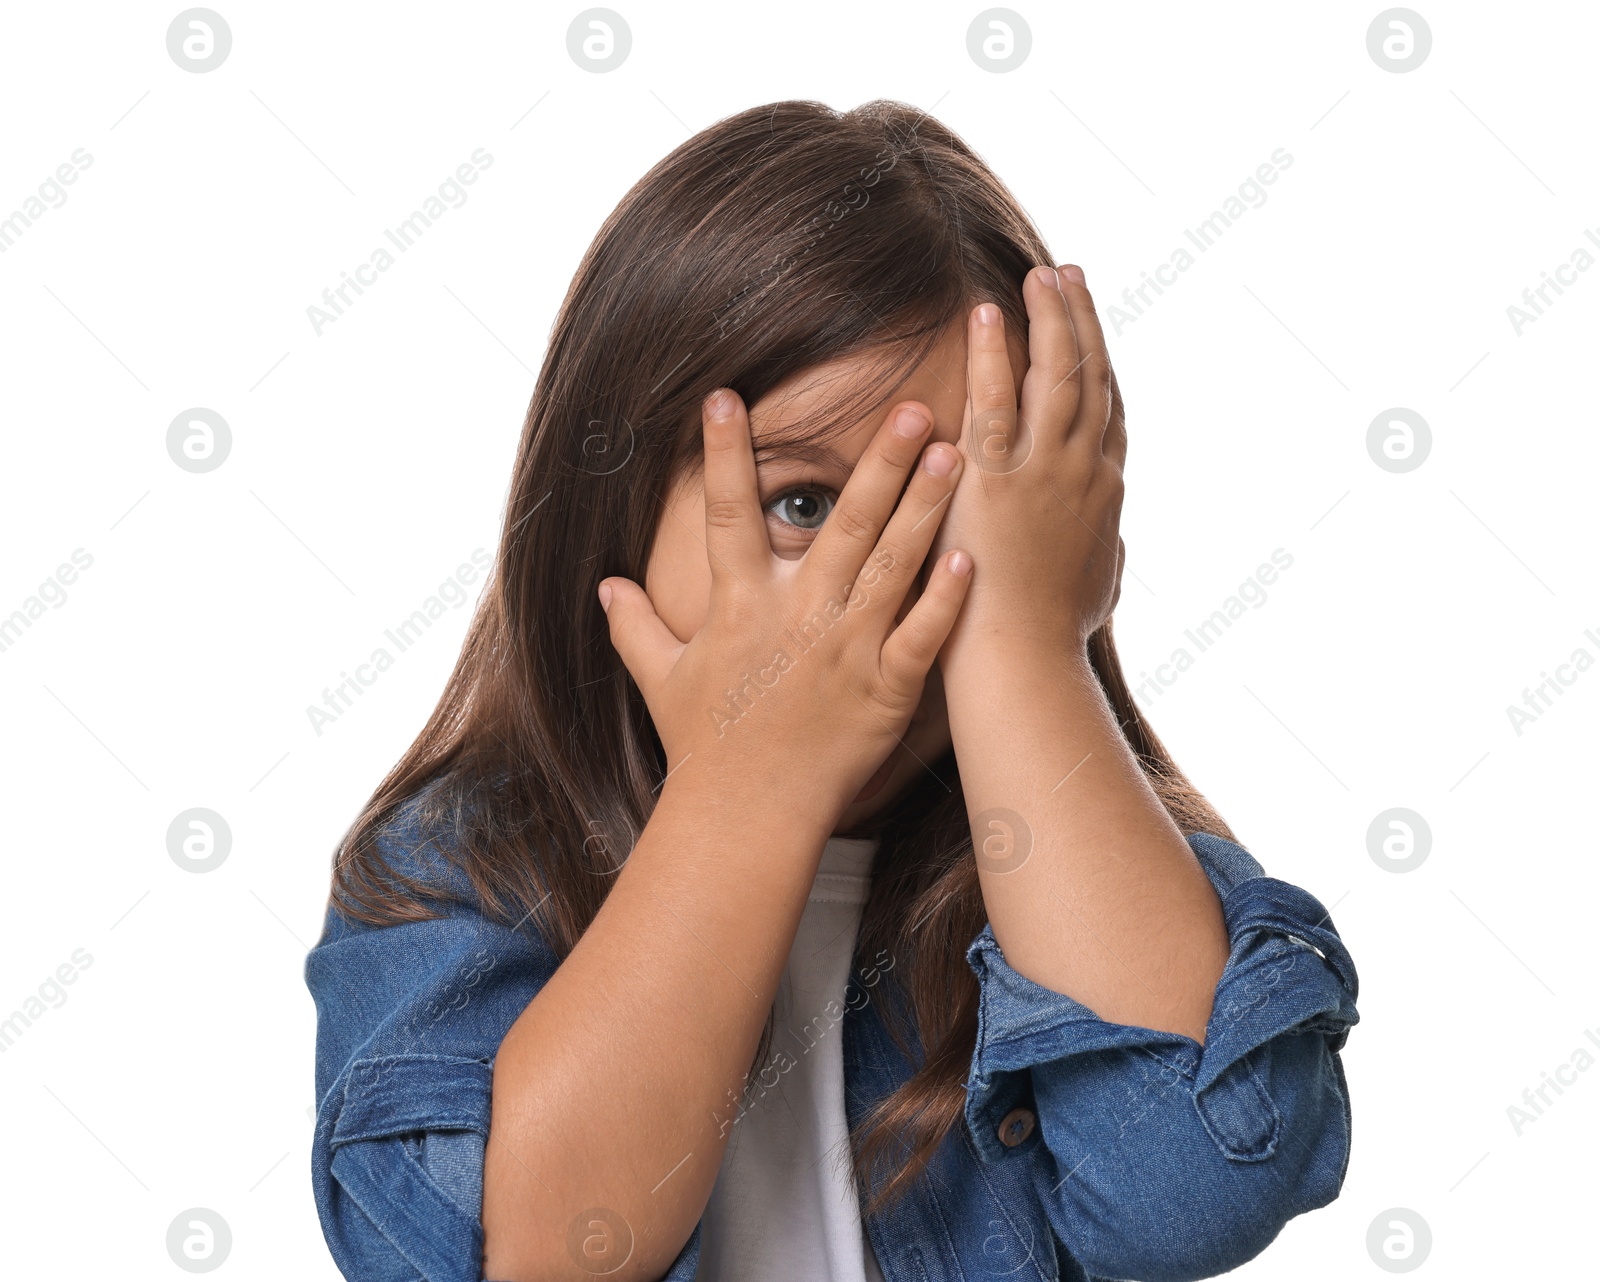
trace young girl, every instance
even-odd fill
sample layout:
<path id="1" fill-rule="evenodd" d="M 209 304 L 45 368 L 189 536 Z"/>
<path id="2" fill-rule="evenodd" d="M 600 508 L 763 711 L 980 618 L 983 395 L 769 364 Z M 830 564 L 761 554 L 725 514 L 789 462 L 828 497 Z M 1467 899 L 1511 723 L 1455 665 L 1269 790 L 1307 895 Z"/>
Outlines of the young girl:
<path id="1" fill-rule="evenodd" d="M 787 101 L 730 117 L 683 144 L 630 190 L 585 255 L 556 322 L 525 425 L 493 575 L 439 707 L 340 844 L 325 929 L 305 971 L 319 1010 L 314 1195 L 332 1256 L 349 1278 L 445 1281 L 581 1278 L 934 1282 L 985 1277 L 1191 1279 L 1228 1271 L 1262 1251 L 1288 1219 L 1336 1197 L 1349 1159 L 1350 1109 L 1338 1052 L 1355 1018 L 1356 972 L 1321 903 L 1263 871 L 1179 770 L 1133 703 L 1110 637 L 1122 566 L 1123 410 L 1082 271 L 1059 267 L 1013 197 L 962 141 L 923 113 L 882 101 L 845 113 Z"/>

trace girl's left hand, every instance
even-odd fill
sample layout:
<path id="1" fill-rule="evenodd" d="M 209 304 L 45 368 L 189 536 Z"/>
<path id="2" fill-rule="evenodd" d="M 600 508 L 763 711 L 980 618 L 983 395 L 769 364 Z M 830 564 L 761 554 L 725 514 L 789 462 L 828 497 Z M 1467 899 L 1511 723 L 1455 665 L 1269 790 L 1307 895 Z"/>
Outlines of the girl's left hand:
<path id="1" fill-rule="evenodd" d="M 1058 649 L 1066 641 L 1082 657 L 1088 637 L 1109 618 L 1119 597 L 1124 548 L 1118 532 L 1127 441 L 1121 397 L 1107 357 L 1103 333 L 1080 269 L 1068 265 L 1057 272 L 1047 267 L 1031 270 L 1022 289 L 1029 316 L 1028 363 L 1019 405 L 1001 310 L 992 302 L 977 306 L 968 318 L 968 396 L 960 441 L 968 462 L 929 556 L 929 564 L 949 546 L 969 550 L 976 567 L 964 608 L 940 655 L 941 668 L 962 653 L 1003 640 Z"/>

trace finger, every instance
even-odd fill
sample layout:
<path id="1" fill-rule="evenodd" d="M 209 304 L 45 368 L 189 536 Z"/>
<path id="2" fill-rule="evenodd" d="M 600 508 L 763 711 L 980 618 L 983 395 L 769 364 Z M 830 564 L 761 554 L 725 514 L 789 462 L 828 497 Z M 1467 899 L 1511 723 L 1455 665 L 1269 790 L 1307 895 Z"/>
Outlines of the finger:
<path id="1" fill-rule="evenodd" d="M 853 583 L 876 546 L 905 486 L 908 472 L 914 465 L 932 425 L 932 412 L 919 401 L 896 404 L 852 472 L 842 492 L 804 558 L 803 575 L 832 588 Z"/>
<path id="2" fill-rule="evenodd" d="M 748 413 L 739 395 L 724 387 L 707 398 L 703 406 L 705 534 L 714 591 L 726 589 L 730 581 L 749 583 L 765 573 L 770 563 L 770 548 L 760 505 L 757 473 L 750 436 Z"/>
<path id="3" fill-rule="evenodd" d="M 857 579 L 850 601 L 852 610 L 869 606 L 882 613 L 897 616 L 913 583 L 918 578 L 960 478 L 963 462 L 961 452 L 949 443 L 934 442 L 923 452 L 922 460 L 872 554 Z"/>
<path id="4" fill-rule="evenodd" d="M 1111 375 L 1103 331 L 1080 267 L 1069 264 L 1059 269 L 1058 276 L 1076 336 L 1082 363 L 1082 388 L 1078 412 L 1070 435 L 1076 436 L 1081 428 L 1086 434 L 1086 442 L 1101 448 L 1105 437 L 1111 401 Z"/>
<path id="5" fill-rule="evenodd" d="M 684 646 L 658 616 L 650 599 L 640 586 L 625 578 L 606 578 L 599 587 L 612 645 L 647 700 L 659 687 L 676 662 Z M 604 600 L 607 586 L 611 589 L 609 603 Z"/>
<path id="6" fill-rule="evenodd" d="M 1065 299 L 1058 284 L 1055 269 L 1045 266 L 1030 272 L 1024 283 L 1024 298 L 1029 314 L 1029 366 L 1022 388 L 1021 419 L 1036 433 L 1047 428 L 1054 432 L 1055 439 L 1064 439 L 1073 422 L 1082 386 L 1082 372 L 1077 340 Z"/>
<path id="7" fill-rule="evenodd" d="M 942 555 L 928 577 L 927 586 L 904 619 L 884 643 L 880 660 L 883 673 L 893 688 L 906 692 L 914 690 L 925 678 L 955 623 L 971 581 L 972 559 L 964 550 L 956 549 Z"/>
<path id="8" fill-rule="evenodd" d="M 1015 381 L 1006 340 L 1003 315 L 997 304 L 990 302 L 976 306 L 968 316 L 968 396 L 971 419 L 966 447 L 969 457 L 987 470 L 1005 471 L 1017 445 L 1017 413 Z"/>
<path id="9" fill-rule="evenodd" d="M 1127 450 L 1127 436 L 1124 406 L 1114 369 L 1110 373 L 1110 390 L 1111 394 L 1110 419 L 1103 447 L 1105 457 L 1114 462 L 1119 470 L 1125 469 Z"/>

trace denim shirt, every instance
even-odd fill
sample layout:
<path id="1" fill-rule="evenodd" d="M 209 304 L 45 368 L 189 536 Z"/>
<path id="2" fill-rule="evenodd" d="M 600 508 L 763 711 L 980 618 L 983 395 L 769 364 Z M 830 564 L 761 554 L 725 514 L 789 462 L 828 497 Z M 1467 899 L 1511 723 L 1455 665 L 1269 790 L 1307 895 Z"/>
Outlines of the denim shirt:
<path id="1" fill-rule="evenodd" d="M 1187 840 L 1221 898 L 1231 946 L 1202 1045 L 1187 1036 L 1103 1021 L 1086 1007 L 1013 971 L 987 925 L 965 951 L 980 986 L 979 1028 L 966 1085 L 965 1119 L 945 1136 L 926 1174 L 901 1201 L 864 1224 L 887 1282 L 975 1282 L 979 1279 L 1179 1281 L 1224 1273 L 1259 1254 L 1290 1218 L 1336 1198 L 1348 1164 L 1351 1108 L 1338 1052 L 1357 1017 L 1354 964 L 1321 903 L 1301 888 L 1269 877 L 1242 846 L 1198 833 Z M 367 1282 L 481 1282 L 483 1157 L 490 1123 L 492 1070 L 501 1039 L 558 964 L 536 931 L 498 926 L 476 911 L 464 875 L 437 852 L 407 804 L 381 845 L 392 866 L 450 888 L 468 902 L 439 904 L 439 919 L 373 929 L 332 909 L 304 972 L 318 1012 L 312 1184 L 325 1239 L 342 1273 Z M 842 1026 L 847 1115 L 852 1127 L 914 1070 L 889 1039 L 881 1008 L 895 998 L 892 977 L 862 966 L 850 980 Z M 698 1224 L 664 1279 L 692 1282 L 702 1228 Z"/>

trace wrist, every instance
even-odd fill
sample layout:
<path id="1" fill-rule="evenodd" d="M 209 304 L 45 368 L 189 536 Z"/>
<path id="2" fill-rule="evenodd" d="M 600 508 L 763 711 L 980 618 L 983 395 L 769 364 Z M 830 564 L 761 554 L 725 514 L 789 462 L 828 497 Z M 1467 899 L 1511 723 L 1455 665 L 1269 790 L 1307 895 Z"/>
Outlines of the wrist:
<path id="1" fill-rule="evenodd" d="M 781 834 L 785 844 L 800 843 L 820 851 L 832 832 L 834 819 L 844 803 L 821 793 L 817 774 L 781 764 L 766 765 L 758 754 L 727 753 L 718 746 L 692 751 L 663 781 L 658 809 L 665 806 L 701 817 L 699 821 L 721 829 L 732 837 L 758 844 L 767 833 Z"/>
<path id="2" fill-rule="evenodd" d="M 973 724 L 996 715 L 1013 716 L 1048 703 L 1064 714 L 1078 708 L 1083 714 L 1097 716 L 1109 710 L 1109 703 L 1085 646 L 1080 646 L 1068 636 L 1038 639 L 1024 635 L 1000 635 L 969 639 L 951 654 L 940 654 L 939 664 L 952 723 Z"/>
<path id="3" fill-rule="evenodd" d="M 1022 619 L 1015 610 L 992 615 L 976 612 L 962 616 L 937 658 L 944 676 L 991 671 L 999 667 L 1028 670 L 1046 668 L 1059 672 L 1064 669 L 1092 675 L 1086 632 L 1078 620 L 1067 616 L 1056 619 Z"/>

